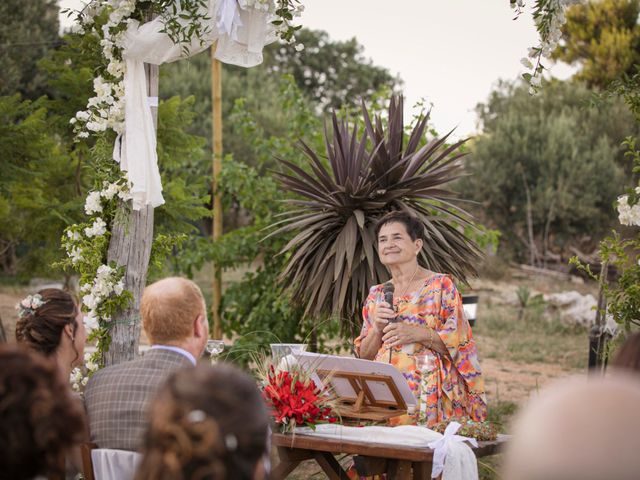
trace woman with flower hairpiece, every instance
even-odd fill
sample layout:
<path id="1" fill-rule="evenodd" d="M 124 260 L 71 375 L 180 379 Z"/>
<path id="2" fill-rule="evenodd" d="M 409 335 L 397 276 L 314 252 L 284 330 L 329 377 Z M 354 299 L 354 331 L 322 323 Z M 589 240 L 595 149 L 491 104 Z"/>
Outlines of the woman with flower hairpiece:
<path id="1" fill-rule="evenodd" d="M 84 350 L 87 337 L 83 316 L 79 305 L 71 294 L 60 289 L 53 288 L 41 289 L 37 294 L 29 295 L 16 305 L 19 318 L 16 324 L 15 334 L 18 344 L 22 345 L 48 359 L 54 363 L 62 378 L 68 384 L 72 369 L 81 364 L 84 358 Z M 68 451 L 67 472 L 71 478 L 81 469 L 80 447 L 76 445 Z M 75 402 L 81 403 L 78 397 L 69 397 Z M 61 395 L 68 395 L 71 389 L 69 385 L 69 392 L 60 392 Z M 87 432 L 83 432 L 86 438 Z"/>
<path id="2" fill-rule="evenodd" d="M 60 289 L 50 288 L 41 290 L 36 295 L 29 295 L 16 306 L 19 318 L 16 324 L 15 334 L 17 342 L 25 346 L 29 349 L 54 360 L 63 378 L 68 380 L 72 369 L 82 363 L 87 335 L 81 310 L 78 304 L 70 294 Z"/>
<path id="3" fill-rule="evenodd" d="M 212 366 L 201 364 L 193 368 L 183 369 L 173 374 L 158 394 L 150 409 L 150 421 L 142 449 L 143 456 L 135 480 L 207 479 L 212 480 L 264 480 L 269 474 L 269 421 L 266 407 L 254 380 L 238 369 L 229 365 L 219 364 Z"/>
<path id="4" fill-rule="evenodd" d="M 416 393 L 422 384 L 421 400 L 422 420 L 430 427 L 452 416 L 469 417 L 475 421 L 485 421 L 487 413 L 483 379 L 478 361 L 476 345 L 468 322 L 464 315 L 460 296 L 449 275 L 432 272 L 420 266 L 417 258 L 423 246 L 422 235 L 424 227 L 417 218 L 405 212 L 396 211 L 381 217 L 376 228 L 379 259 L 390 271 L 392 278 L 393 306 L 385 301 L 385 284 L 372 286 L 363 308 L 363 324 L 361 334 L 355 341 L 356 351 L 361 358 L 391 363 L 403 373 L 411 389 Z M 415 415 L 391 418 L 391 425 L 415 423 L 417 419 Z M 432 368 L 421 372 L 417 363 L 420 356 L 430 356 Z"/>

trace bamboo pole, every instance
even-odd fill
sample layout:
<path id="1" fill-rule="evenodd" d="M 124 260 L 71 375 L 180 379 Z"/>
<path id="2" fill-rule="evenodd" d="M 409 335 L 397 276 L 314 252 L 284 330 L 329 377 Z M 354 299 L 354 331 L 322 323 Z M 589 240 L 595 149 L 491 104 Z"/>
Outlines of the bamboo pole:
<path id="1" fill-rule="evenodd" d="M 222 201 L 220 192 L 218 190 L 218 181 L 220 176 L 222 165 L 222 116 L 221 107 L 222 94 L 221 63 L 214 57 L 216 49 L 214 44 L 211 49 L 211 71 L 212 77 L 211 81 L 212 93 L 212 132 L 213 154 L 213 173 L 212 184 L 213 206 L 213 222 L 212 235 L 215 242 L 222 234 L 223 223 L 222 222 Z M 213 265 L 212 300 L 213 330 L 212 335 L 214 339 L 222 339 L 221 321 L 219 312 L 221 301 L 221 270 L 218 265 Z"/>

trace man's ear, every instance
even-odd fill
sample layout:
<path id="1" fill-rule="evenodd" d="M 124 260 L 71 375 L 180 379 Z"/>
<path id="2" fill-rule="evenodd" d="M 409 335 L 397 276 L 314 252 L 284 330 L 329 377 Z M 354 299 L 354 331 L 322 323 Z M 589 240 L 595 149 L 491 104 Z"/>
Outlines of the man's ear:
<path id="1" fill-rule="evenodd" d="M 208 337 L 207 330 L 205 323 L 207 321 L 205 316 L 201 314 L 202 315 L 198 315 L 194 321 L 194 333 L 195 337 L 199 338 Z"/>

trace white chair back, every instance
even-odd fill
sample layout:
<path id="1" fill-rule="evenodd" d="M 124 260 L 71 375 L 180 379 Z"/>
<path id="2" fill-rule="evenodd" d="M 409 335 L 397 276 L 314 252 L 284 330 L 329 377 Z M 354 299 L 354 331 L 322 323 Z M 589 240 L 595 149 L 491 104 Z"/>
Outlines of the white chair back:
<path id="1" fill-rule="evenodd" d="M 129 451 L 97 448 L 91 451 L 91 456 L 95 480 L 133 480 L 134 476 L 142 458 L 141 454 Z"/>

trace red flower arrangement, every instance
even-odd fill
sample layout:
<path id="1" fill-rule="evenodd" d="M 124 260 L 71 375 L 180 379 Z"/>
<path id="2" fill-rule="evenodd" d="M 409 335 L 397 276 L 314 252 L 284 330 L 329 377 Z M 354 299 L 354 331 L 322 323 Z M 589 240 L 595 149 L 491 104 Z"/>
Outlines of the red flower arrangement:
<path id="1" fill-rule="evenodd" d="M 271 415 L 284 432 L 293 430 L 297 426 L 307 426 L 313 428 L 319 423 L 335 423 L 339 419 L 333 414 L 329 399 L 313 380 L 297 369 L 292 371 L 282 370 L 277 371 L 272 364 L 268 369 L 263 388 L 263 395 L 268 405 L 271 409 Z"/>

